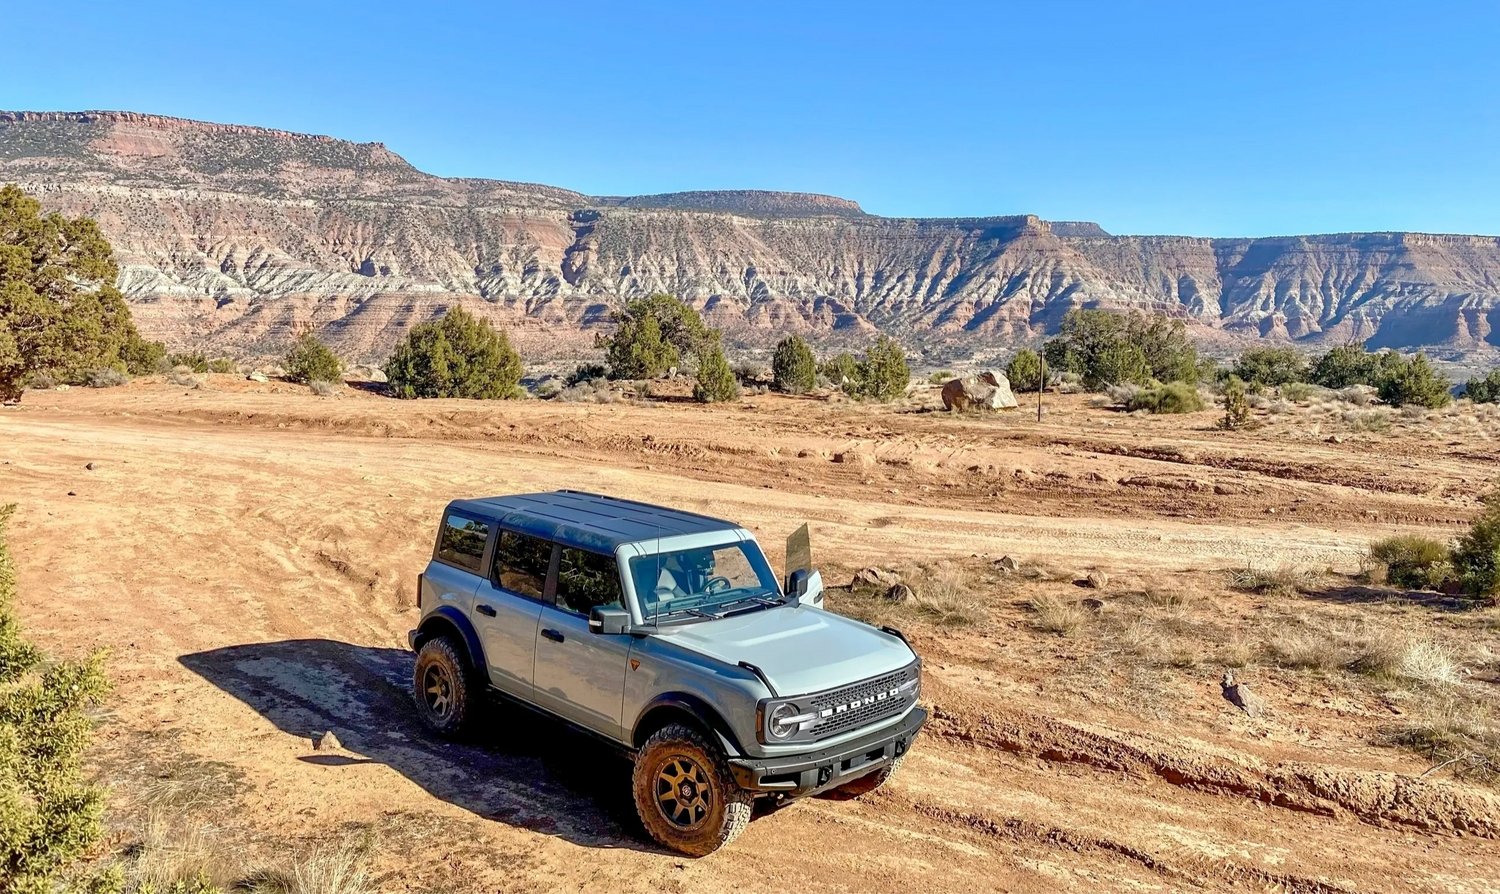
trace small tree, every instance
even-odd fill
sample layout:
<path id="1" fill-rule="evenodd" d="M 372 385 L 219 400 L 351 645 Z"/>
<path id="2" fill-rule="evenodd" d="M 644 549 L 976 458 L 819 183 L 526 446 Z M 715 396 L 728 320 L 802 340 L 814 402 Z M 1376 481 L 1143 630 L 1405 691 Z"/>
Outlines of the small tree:
<path id="1" fill-rule="evenodd" d="M 598 337 L 597 344 L 605 349 L 610 379 L 641 379 L 656 378 L 681 362 L 681 357 L 699 357 L 710 347 L 720 342 L 720 332 L 707 326 L 695 309 L 672 295 L 656 294 L 631 301 L 616 314 L 617 328 L 611 335 Z"/>
<path id="2" fill-rule="evenodd" d="M 1251 409 L 1245 384 L 1242 380 L 1235 376 L 1230 376 L 1224 387 L 1223 394 L 1225 414 L 1220 423 L 1220 427 L 1227 430 L 1243 429 L 1250 421 Z"/>
<path id="3" fill-rule="evenodd" d="M 1500 593 L 1500 503 L 1492 494 L 1486 501 L 1485 506 L 1468 531 L 1459 537 L 1452 552 L 1452 565 L 1465 590 L 1474 596 L 1493 597 Z"/>
<path id="4" fill-rule="evenodd" d="M 1376 385 L 1379 398 L 1394 407 L 1413 405 L 1431 408 L 1443 407 L 1450 402 L 1452 382 L 1433 368 L 1424 353 L 1419 353 L 1411 358 L 1380 372 L 1380 378 Z"/>
<path id="5" fill-rule="evenodd" d="M 1136 346 L 1125 342 L 1119 342 L 1107 346 L 1102 349 L 1084 374 L 1083 381 L 1085 387 L 1092 391 L 1111 385 L 1133 384 L 1144 385 L 1151 380 L 1151 371 L 1143 351 Z"/>
<path id="6" fill-rule="evenodd" d="M 820 365 L 819 372 L 833 385 L 851 393 L 857 391 L 860 377 L 860 365 L 858 359 L 850 352 L 841 352 Z"/>
<path id="7" fill-rule="evenodd" d="M 882 401 L 888 401 L 903 395 L 910 382 L 910 370 L 904 351 L 896 341 L 883 334 L 868 351 L 859 366 L 858 381 L 858 394 Z"/>
<path id="8" fill-rule="evenodd" d="M 1370 354 L 1362 343 L 1338 346 L 1329 350 L 1312 363 L 1306 380 L 1323 387 L 1338 390 L 1357 384 L 1373 384 L 1374 355 Z"/>
<path id="9" fill-rule="evenodd" d="M 1245 382 L 1270 387 L 1277 387 L 1306 380 L 1307 374 L 1307 360 L 1300 351 L 1290 347 L 1260 347 L 1247 350 L 1240 356 L 1233 369 L 1233 374 Z"/>
<path id="10" fill-rule="evenodd" d="M 801 337 L 794 334 L 783 339 L 776 347 L 772 361 L 773 383 L 776 390 L 791 394 L 801 394 L 814 387 L 817 370 L 815 358 L 811 349 Z"/>
<path id="11" fill-rule="evenodd" d="M 1500 370 L 1494 370 L 1482 378 L 1476 378 L 1468 380 L 1464 387 L 1464 396 L 1476 403 L 1493 403 L 1500 402 Z"/>
<path id="12" fill-rule="evenodd" d="M 92 727 L 88 714 L 108 690 L 98 654 L 83 662 L 50 662 L 21 635 L 13 610 L 16 585 L 14 567 L 3 537 L 13 506 L 0 507 L 0 891 L 22 894 L 48 894 L 59 889 L 64 871 L 100 838 L 103 793 L 83 781 L 80 766 Z"/>
<path id="13" fill-rule="evenodd" d="M 339 357 L 308 329 L 294 343 L 282 361 L 289 380 L 302 384 L 310 384 L 314 382 L 338 382 L 342 380 L 343 364 Z M 206 372 L 212 368 L 212 364 L 205 360 L 203 367 Z"/>
<path id="14" fill-rule="evenodd" d="M 397 347 L 384 367 L 392 393 L 401 398 L 509 399 L 520 397 L 521 360 L 504 333 L 458 307 L 453 307 L 440 319 L 415 326 Z"/>
<path id="15" fill-rule="evenodd" d="M 1042 385 L 1042 374 L 1041 359 L 1035 351 L 1028 348 L 1018 351 L 1006 368 L 1005 373 L 1015 391 L 1022 392 L 1039 390 Z"/>
<path id="16" fill-rule="evenodd" d="M 693 394 L 695 400 L 704 403 L 710 403 L 734 401 L 740 398 L 740 387 L 721 347 L 716 344 L 706 349 L 699 357 L 697 376 Z"/>
<path id="17" fill-rule="evenodd" d="M 0 186 L 0 402 L 18 401 L 29 378 L 42 373 L 67 381 L 80 382 L 92 370 L 125 368 L 122 351 L 139 341 L 128 307 L 114 284 L 119 272 L 110 246 L 91 218 L 68 218 L 56 213 L 43 215 L 38 201 L 14 185 Z"/>

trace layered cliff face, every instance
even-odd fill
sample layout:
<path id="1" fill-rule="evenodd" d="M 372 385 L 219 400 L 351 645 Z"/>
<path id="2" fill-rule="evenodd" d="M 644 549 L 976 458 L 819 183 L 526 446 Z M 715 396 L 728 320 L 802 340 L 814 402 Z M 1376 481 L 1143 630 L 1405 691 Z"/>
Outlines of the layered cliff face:
<path id="1" fill-rule="evenodd" d="M 585 344 L 619 300 L 662 290 L 694 302 L 737 340 L 764 343 L 791 329 L 829 340 L 881 328 L 916 342 L 980 349 L 1041 335 L 1074 306 L 1132 307 L 1179 314 L 1206 331 L 1316 342 L 1366 338 L 1376 345 L 1485 349 L 1500 342 L 1493 328 L 1500 303 L 1500 238 L 1391 233 L 1246 239 L 1111 236 L 1086 221 L 1049 224 L 1033 216 L 909 221 L 871 216 L 846 199 L 793 193 L 733 191 L 597 198 L 543 185 L 427 176 L 382 146 L 240 126 L 207 124 L 149 115 L 102 113 L 0 113 L 0 181 L 19 183 L 54 209 L 97 217 L 120 255 L 121 282 L 143 330 L 176 346 L 252 352 L 278 350 L 298 327 L 313 325 L 350 355 L 381 357 L 406 329 L 457 302 L 504 325 L 531 351 L 567 353 Z"/>

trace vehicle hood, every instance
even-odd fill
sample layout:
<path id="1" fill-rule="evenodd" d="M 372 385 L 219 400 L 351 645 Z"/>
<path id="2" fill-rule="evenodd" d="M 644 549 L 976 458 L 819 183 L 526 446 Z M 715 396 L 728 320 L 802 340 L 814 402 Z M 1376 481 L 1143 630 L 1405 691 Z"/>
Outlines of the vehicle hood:
<path id="1" fill-rule="evenodd" d="M 742 661 L 756 665 L 767 676 L 779 695 L 800 695 L 837 687 L 906 666 L 915 658 L 910 647 L 899 638 L 834 613 L 803 606 L 784 606 L 664 629 L 659 634 L 663 639 L 733 665 Z"/>

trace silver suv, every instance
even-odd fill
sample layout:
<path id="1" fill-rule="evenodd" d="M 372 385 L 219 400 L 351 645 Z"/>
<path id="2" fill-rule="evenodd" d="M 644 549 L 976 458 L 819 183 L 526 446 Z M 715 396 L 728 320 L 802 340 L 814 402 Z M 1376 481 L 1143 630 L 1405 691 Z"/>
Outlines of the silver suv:
<path id="1" fill-rule="evenodd" d="M 459 735 L 483 707 L 486 691 L 558 718 L 632 755 L 634 800 L 643 825 L 658 842 L 682 853 L 704 856 L 744 830 L 758 796 L 782 801 L 828 791 L 847 798 L 876 789 L 898 768 L 928 714 L 918 704 L 921 663 L 899 631 L 872 627 L 821 609 L 821 576 L 810 565 L 805 528 L 790 541 L 787 581 L 779 581 L 753 535 L 730 522 L 642 503 L 572 491 L 452 501 L 443 514 L 430 563 L 419 579 L 420 624 L 412 633 L 415 699 L 423 722 L 442 735 Z"/>

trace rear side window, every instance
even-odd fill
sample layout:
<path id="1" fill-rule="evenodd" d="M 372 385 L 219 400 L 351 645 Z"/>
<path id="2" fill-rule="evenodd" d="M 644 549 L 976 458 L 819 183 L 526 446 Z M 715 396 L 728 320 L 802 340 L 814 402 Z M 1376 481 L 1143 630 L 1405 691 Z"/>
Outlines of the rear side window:
<path id="1" fill-rule="evenodd" d="M 456 515 L 449 515 L 445 521 L 437 556 L 444 561 L 477 573 L 481 567 L 483 554 L 490 530 L 487 523 Z"/>
<path id="2" fill-rule="evenodd" d="M 502 530 L 496 549 L 493 578 L 501 588 L 531 598 L 542 599 L 554 545 L 549 541 Z"/>
<path id="3" fill-rule="evenodd" d="M 561 552 L 556 595 L 558 607 L 586 615 L 596 606 L 619 607 L 623 605 L 620 580 L 615 557 L 565 547 Z"/>

